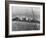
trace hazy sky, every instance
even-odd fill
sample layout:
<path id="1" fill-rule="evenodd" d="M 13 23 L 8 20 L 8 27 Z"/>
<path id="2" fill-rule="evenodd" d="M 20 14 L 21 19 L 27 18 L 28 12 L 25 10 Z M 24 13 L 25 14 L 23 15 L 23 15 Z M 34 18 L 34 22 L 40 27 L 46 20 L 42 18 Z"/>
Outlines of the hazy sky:
<path id="1" fill-rule="evenodd" d="M 24 16 L 31 17 L 32 15 L 32 9 L 34 14 L 35 15 L 39 16 L 40 14 L 40 8 L 38 7 L 24 7 L 16 6 L 12 6 L 12 14 L 13 18 L 15 16 Z"/>

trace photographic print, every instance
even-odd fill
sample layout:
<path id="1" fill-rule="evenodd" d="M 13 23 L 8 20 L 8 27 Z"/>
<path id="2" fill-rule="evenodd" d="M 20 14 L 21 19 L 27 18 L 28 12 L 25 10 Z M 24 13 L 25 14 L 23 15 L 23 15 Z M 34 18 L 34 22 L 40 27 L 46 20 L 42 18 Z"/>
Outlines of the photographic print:
<path id="1" fill-rule="evenodd" d="M 29 2 L 26 3 L 28 4 L 24 4 L 27 2 L 23 3 L 22 2 L 20 3 L 10 3 L 8 7 L 9 7 L 9 22 L 8 20 L 9 26 L 8 24 L 9 28 L 8 26 L 9 30 L 9 34 L 7 35 L 21 35 L 28 34 L 26 35 L 31 34 L 36 34 L 36 35 L 41 33 L 42 35 L 43 31 L 43 5 L 41 4 L 31 4 L 33 3 L 29 4 L 28 5 Z"/>
<path id="2" fill-rule="evenodd" d="M 33 30 L 40 30 L 40 7 L 34 7 L 22 6 L 12 6 L 12 31 L 20 31 Z"/>

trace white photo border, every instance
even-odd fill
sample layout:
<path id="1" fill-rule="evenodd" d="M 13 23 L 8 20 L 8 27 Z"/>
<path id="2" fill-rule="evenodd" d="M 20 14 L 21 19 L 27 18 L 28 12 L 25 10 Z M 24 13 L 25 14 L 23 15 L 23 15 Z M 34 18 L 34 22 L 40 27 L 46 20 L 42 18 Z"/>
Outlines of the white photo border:
<path id="1" fill-rule="evenodd" d="M 41 5 L 27 5 L 15 4 L 9 4 L 9 35 L 16 35 L 27 34 L 32 34 L 43 33 L 43 6 Z M 35 31 L 12 31 L 12 13 L 11 9 L 12 11 L 12 6 L 21 6 L 32 7 L 40 7 L 40 30 L 35 30 L 37 31 L 33 30 Z"/>

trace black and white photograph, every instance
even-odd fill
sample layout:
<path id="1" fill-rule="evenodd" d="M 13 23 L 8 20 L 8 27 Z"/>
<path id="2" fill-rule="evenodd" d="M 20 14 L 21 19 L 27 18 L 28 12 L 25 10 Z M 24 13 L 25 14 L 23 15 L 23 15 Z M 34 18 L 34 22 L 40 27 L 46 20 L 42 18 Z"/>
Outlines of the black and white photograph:
<path id="1" fill-rule="evenodd" d="M 43 31 L 44 25 L 43 27 L 44 23 L 43 25 L 43 14 L 44 10 L 43 12 L 44 7 L 43 9 L 43 4 L 36 4 L 38 3 L 34 4 L 35 3 L 29 4 L 27 1 L 27 4 L 20 2 L 22 3 L 10 3 L 8 8 L 9 16 L 8 24 L 9 22 L 8 26 L 9 32 L 8 30 L 9 34 L 7 35 L 18 35 L 31 34 L 40 34 L 41 33 L 42 35 Z"/>
<path id="2" fill-rule="evenodd" d="M 33 30 L 40 30 L 40 7 L 30 7 L 24 6 L 26 7 L 22 6 L 12 6 L 12 31 L 20 31 Z"/>
<path id="3" fill-rule="evenodd" d="M 12 22 L 10 27 L 13 29 L 10 29 L 14 32 L 19 31 L 39 31 L 41 29 L 42 30 L 42 27 L 40 24 L 40 21 L 41 23 L 42 19 L 40 19 L 40 15 L 42 12 L 42 6 L 38 5 L 40 6 L 36 5 L 28 5 L 16 4 L 10 4 L 10 8 L 11 16 L 11 22 Z M 41 26 L 41 27 L 40 29 L 40 25 Z M 41 17 L 42 18 L 42 15 Z"/>

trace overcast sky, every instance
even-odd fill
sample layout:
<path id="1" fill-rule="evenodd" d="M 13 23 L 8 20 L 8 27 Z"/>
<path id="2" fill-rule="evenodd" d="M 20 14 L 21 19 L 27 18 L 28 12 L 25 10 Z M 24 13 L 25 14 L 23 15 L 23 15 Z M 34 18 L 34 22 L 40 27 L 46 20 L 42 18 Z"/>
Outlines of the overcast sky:
<path id="1" fill-rule="evenodd" d="M 12 6 L 12 14 L 13 18 L 15 16 L 24 16 L 31 17 L 32 15 L 32 9 L 34 14 L 35 15 L 39 16 L 40 14 L 40 8 L 38 7 L 24 7 L 16 6 Z"/>

